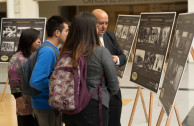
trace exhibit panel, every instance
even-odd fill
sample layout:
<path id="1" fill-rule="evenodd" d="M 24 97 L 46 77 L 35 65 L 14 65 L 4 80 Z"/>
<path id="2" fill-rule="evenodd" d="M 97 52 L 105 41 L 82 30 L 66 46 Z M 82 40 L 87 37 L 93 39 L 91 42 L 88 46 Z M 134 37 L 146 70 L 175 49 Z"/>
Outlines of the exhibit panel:
<path id="1" fill-rule="evenodd" d="M 175 12 L 163 12 L 159 13 L 143 13 L 141 14 L 139 26 L 138 31 L 138 35 L 135 49 L 134 54 L 134 58 L 132 66 L 130 81 L 131 81 L 154 92 L 157 93 L 159 87 L 161 75 L 163 71 L 163 67 L 167 52 L 168 47 L 172 32 L 175 20 L 176 14 Z"/>
<path id="2" fill-rule="evenodd" d="M 162 87 L 159 98 L 168 116 L 169 116 L 172 109 L 175 98 L 184 72 L 185 66 L 187 62 L 188 54 L 189 54 L 193 39 L 194 33 L 194 13 L 185 13 L 179 15 L 175 31 L 173 41 L 171 50 L 170 54 L 167 68 Z"/>
<path id="3" fill-rule="evenodd" d="M 0 62 L 9 62 L 10 59 L 12 55 L 16 52 L 18 48 L 19 40 L 21 34 L 23 30 L 31 28 L 33 28 L 40 31 L 40 39 L 42 43 L 44 41 L 45 29 L 46 22 L 46 18 L 2 18 L 1 24 L 1 28 L 0 49 Z"/>
<path id="4" fill-rule="evenodd" d="M 140 16 L 136 15 L 118 15 L 118 17 L 115 29 L 115 35 L 118 43 L 123 52 L 127 59 L 129 58 L 132 46 L 135 39 L 137 27 L 138 27 L 139 19 Z M 127 64 L 124 65 L 120 67 L 116 67 L 117 71 L 117 76 L 121 78 L 123 77 L 125 69 Z"/>

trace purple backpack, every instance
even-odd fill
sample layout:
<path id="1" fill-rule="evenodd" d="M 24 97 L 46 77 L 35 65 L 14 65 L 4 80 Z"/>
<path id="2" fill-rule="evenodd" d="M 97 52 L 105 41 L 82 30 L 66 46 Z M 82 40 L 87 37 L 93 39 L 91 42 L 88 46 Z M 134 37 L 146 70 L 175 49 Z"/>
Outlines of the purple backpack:
<path id="1" fill-rule="evenodd" d="M 99 90 L 99 116 L 101 119 L 102 101 L 102 95 L 101 86 L 104 82 L 104 77 L 102 77 L 101 82 L 101 83 L 91 94 L 87 89 L 86 83 L 87 71 L 87 59 L 84 57 L 79 57 L 78 62 L 78 69 L 73 69 L 72 64 L 72 53 L 71 51 L 67 51 L 59 58 L 56 64 L 53 72 L 50 78 L 49 85 L 49 105 L 56 109 L 61 111 L 66 114 L 71 114 L 69 115 L 77 114 L 83 110 L 88 104 L 93 95 Z M 102 121 L 99 122 L 102 123 Z"/>

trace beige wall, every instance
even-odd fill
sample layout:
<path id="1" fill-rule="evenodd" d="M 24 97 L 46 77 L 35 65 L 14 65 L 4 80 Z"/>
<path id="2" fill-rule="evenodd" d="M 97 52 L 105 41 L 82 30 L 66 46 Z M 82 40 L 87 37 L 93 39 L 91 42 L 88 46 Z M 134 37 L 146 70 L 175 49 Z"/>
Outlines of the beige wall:
<path id="1" fill-rule="evenodd" d="M 80 6 L 78 7 L 78 11 L 87 11 L 91 12 L 94 9 L 99 8 L 104 10 L 108 13 L 109 17 L 109 25 L 108 30 L 113 31 L 113 33 L 115 29 L 115 25 L 117 20 L 118 14 L 138 15 L 142 14 L 140 13 L 142 12 L 165 12 L 176 11 L 178 13 L 187 12 L 187 2 L 178 2 L 176 3 L 171 3 L 153 4 L 143 4 L 125 5 L 116 5 L 108 6 L 110 5 L 102 6 Z"/>
<path id="2" fill-rule="evenodd" d="M 44 2 L 48 1 L 53 2 L 60 2 L 61 4 L 65 4 L 67 6 L 92 6 L 107 5 L 127 5 L 142 4 L 149 4 L 158 3 L 156 4 L 163 3 L 168 3 L 183 2 L 187 2 L 187 0 L 34 0 L 36 1 L 40 1 Z"/>
<path id="3" fill-rule="evenodd" d="M 6 6 L 6 2 L 0 2 L 0 12 L 5 12 L 7 8 Z"/>
<path id="4" fill-rule="evenodd" d="M 39 16 L 42 17 L 47 17 L 48 18 L 54 15 L 60 15 L 60 6 L 66 6 L 61 2 L 57 2 L 59 1 L 54 2 L 50 1 L 52 2 L 39 2 Z"/>
<path id="5" fill-rule="evenodd" d="M 14 9 L 12 10 L 11 8 L 11 11 L 15 11 L 13 12 L 14 14 L 14 18 L 34 18 L 39 17 L 39 10 L 38 6 L 39 6 L 37 1 L 31 0 L 13 0 L 13 5 Z M 4 11 L 8 11 L 6 10 L 7 6 L 7 2 L 6 1 L 8 0 L 0 0 L 0 10 L 1 12 L 3 8 Z"/>
<path id="6" fill-rule="evenodd" d="M 21 17 L 26 18 L 35 18 L 39 17 L 39 7 L 38 2 L 37 2 L 33 0 L 19 0 L 22 1 L 21 4 Z"/>

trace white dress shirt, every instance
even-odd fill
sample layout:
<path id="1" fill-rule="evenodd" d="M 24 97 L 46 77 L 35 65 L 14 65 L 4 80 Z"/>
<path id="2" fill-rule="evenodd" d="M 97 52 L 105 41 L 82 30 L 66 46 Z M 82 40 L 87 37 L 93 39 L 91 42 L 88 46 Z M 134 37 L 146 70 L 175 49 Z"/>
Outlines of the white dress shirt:
<path id="1" fill-rule="evenodd" d="M 104 43 L 103 36 L 100 36 L 100 41 L 103 47 L 105 47 Z M 120 65 L 120 61 L 118 55 L 117 57 L 118 59 L 116 64 L 114 65 Z"/>

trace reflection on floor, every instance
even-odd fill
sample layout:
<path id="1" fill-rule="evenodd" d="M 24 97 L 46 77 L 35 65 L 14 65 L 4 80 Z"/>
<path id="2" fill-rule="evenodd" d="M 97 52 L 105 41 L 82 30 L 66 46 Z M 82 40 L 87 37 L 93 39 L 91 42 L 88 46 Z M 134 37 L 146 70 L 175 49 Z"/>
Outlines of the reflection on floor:
<path id="1" fill-rule="evenodd" d="M 130 102 L 134 100 L 132 99 L 122 99 L 122 106 L 124 106 L 128 104 Z"/>

